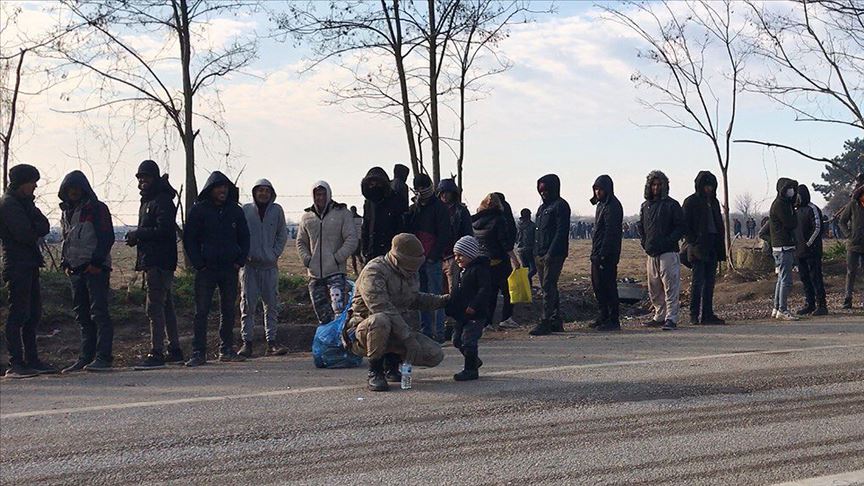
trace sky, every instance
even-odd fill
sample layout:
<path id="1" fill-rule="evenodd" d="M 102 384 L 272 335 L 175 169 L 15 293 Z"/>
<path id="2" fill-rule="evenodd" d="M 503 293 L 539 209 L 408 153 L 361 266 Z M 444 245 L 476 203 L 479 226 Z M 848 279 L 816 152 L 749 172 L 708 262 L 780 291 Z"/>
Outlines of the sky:
<path id="1" fill-rule="evenodd" d="M 473 210 L 488 192 L 503 192 L 515 211 L 540 205 L 535 181 L 544 174 L 555 173 L 562 177 L 562 194 L 577 215 L 594 215 L 589 200 L 594 178 L 609 173 L 627 214 L 636 214 L 643 199 L 645 176 L 653 169 L 663 170 L 671 180 L 671 195 L 680 201 L 693 192 L 693 180 L 700 169 L 720 173 L 707 139 L 686 131 L 639 126 L 660 122 L 656 114 L 646 111 L 637 99 L 654 97 L 631 81 L 632 73 L 653 69 L 636 55 L 642 43 L 622 27 L 603 20 L 601 11 L 590 2 L 560 2 L 556 13 L 537 17 L 535 22 L 514 26 L 499 50 L 512 62 L 512 69 L 486 80 L 487 95 L 469 105 L 464 201 Z M 223 119 L 231 138 L 231 157 L 224 158 L 224 144 L 211 127 L 200 125 L 198 177 L 201 186 L 209 171 L 219 169 L 238 179 L 246 202 L 253 183 L 262 176 L 272 182 L 289 219 L 296 221 L 311 202 L 311 186 L 316 180 L 328 180 L 337 200 L 363 208 L 359 184 L 369 167 L 382 166 L 391 174 L 394 163 L 408 163 L 404 129 L 396 119 L 353 112 L 350 107 L 328 104 L 327 86 L 346 81 L 344 70 L 327 62 L 308 72 L 300 73 L 308 65 L 309 49 L 265 39 L 260 45 L 258 58 L 244 73 L 218 82 Z M 150 158 L 168 168 L 173 185 L 182 184 L 183 151 L 177 142 L 168 145 L 116 112 L 95 112 L 86 117 L 58 112 L 84 105 L 98 88 L 90 81 L 64 84 L 38 96 L 25 96 L 18 133 L 12 144 L 13 162 L 34 164 L 44 173 L 39 202 L 57 218 L 57 187 L 65 172 L 80 168 L 90 177 L 103 199 L 110 202 L 117 224 L 134 224 L 138 210 L 134 173 L 139 161 Z M 741 94 L 735 137 L 789 143 L 819 156 L 839 155 L 844 141 L 858 134 L 839 126 L 794 122 L 794 115 L 758 95 Z M 791 153 L 738 144 L 733 146 L 730 174 L 730 199 L 749 191 L 766 211 L 774 194 L 774 181 L 782 175 L 804 183 L 819 182 L 823 166 Z M 200 35 L 216 47 L 271 27 L 261 14 L 213 20 Z M 33 33 L 51 25 L 55 17 L 45 13 L 46 2 L 23 2 L 19 28 Z M 132 39 L 143 50 L 160 48 L 159 37 L 143 36 Z M 442 158 L 442 174 L 455 173 L 455 158 L 445 149 Z M 443 133 L 453 136 L 455 127 L 448 123 Z"/>

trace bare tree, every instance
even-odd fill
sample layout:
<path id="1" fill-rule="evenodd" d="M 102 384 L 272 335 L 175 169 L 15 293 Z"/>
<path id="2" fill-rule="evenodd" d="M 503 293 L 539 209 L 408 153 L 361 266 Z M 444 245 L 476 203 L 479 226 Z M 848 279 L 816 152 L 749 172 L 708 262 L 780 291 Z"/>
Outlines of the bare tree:
<path id="1" fill-rule="evenodd" d="M 637 35 L 649 47 L 638 55 L 652 62 L 661 71 L 659 75 L 636 73 L 631 77 L 637 85 L 654 93 L 659 97 L 658 101 L 640 100 L 644 107 L 660 115 L 664 122 L 650 126 L 685 130 L 703 136 L 709 145 L 720 170 L 723 187 L 722 206 L 725 223 L 725 240 L 727 249 L 731 248 L 729 208 L 729 190 L 728 171 L 731 160 L 731 143 L 738 109 L 738 96 L 742 88 L 741 74 L 750 51 L 742 41 L 746 25 L 735 17 L 732 0 L 726 0 L 721 3 L 704 1 L 677 3 L 645 4 L 627 1 L 628 9 L 616 7 L 600 7 L 608 14 L 608 18 L 626 27 Z"/>
<path id="2" fill-rule="evenodd" d="M 735 207 L 736 211 L 742 214 L 746 218 L 751 217 L 759 211 L 759 203 L 754 198 L 751 192 L 748 191 L 738 195 L 735 199 Z"/>

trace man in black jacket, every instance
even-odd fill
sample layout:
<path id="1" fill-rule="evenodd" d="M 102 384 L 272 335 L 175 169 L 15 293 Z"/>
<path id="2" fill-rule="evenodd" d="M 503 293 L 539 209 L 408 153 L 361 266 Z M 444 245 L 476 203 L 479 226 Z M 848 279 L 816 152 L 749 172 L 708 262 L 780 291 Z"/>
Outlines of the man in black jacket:
<path id="1" fill-rule="evenodd" d="M 564 262 L 569 252 L 570 206 L 560 195 L 561 182 L 556 174 L 548 174 L 537 180 L 537 190 L 543 202 L 536 212 L 536 235 L 534 249 L 543 297 L 543 308 L 541 321 L 530 331 L 531 335 L 544 335 L 563 331 L 563 318 L 560 312 L 560 299 L 558 283 Z"/>
<path id="2" fill-rule="evenodd" d="M 409 169 L 406 165 L 399 164 L 394 165 L 394 176 L 392 180 L 392 189 L 397 194 L 400 204 L 401 212 L 403 213 L 407 211 L 409 207 L 409 188 L 407 184 L 409 173 Z"/>
<path id="3" fill-rule="evenodd" d="M 799 276 L 805 291 L 805 306 L 796 313 L 799 315 L 811 314 L 815 316 L 828 315 L 822 267 L 823 244 L 822 240 L 824 224 L 821 208 L 812 203 L 807 185 L 798 185 L 796 205 L 796 215 L 798 223 L 796 229 L 796 255 L 798 259 Z"/>
<path id="4" fill-rule="evenodd" d="M 691 265 L 692 272 L 691 287 L 690 324 L 721 325 L 726 323 L 713 313 L 713 295 L 718 262 L 726 259 L 724 223 L 720 212 L 720 205 L 716 196 L 717 179 L 710 171 L 700 171 L 695 180 L 695 193 L 686 198 L 682 206 L 686 226 L 685 235 L 687 258 Z"/>
<path id="5" fill-rule="evenodd" d="M 851 200 L 842 211 L 839 218 L 840 228 L 847 237 L 847 266 L 846 289 L 843 309 L 851 309 L 855 281 L 858 271 L 864 262 L 864 185 L 859 185 L 853 192 Z"/>
<path id="6" fill-rule="evenodd" d="M 590 325 L 598 331 L 613 331 L 620 330 L 619 312 L 620 308 L 617 285 L 617 266 L 620 259 L 623 231 L 623 209 L 621 203 L 614 194 L 613 180 L 607 175 L 602 175 L 594 182 L 591 203 L 596 206 L 594 234 L 592 239 L 591 264 L 592 285 L 599 308 L 599 317 Z"/>
<path id="7" fill-rule="evenodd" d="M 446 207 L 434 194 L 434 188 L 431 178 L 425 174 L 419 174 L 413 181 L 414 190 L 417 194 L 416 201 L 407 211 L 405 221 L 405 231 L 414 234 L 420 241 L 424 249 L 426 261 L 419 271 L 421 293 L 441 294 L 443 289 L 443 279 L 442 260 L 447 246 L 451 244 L 451 233 L 449 213 Z M 420 312 L 422 334 L 443 343 L 445 338 L 444 319 L 444 310 Z"/>
<path id="8" fill-rule="evenodd" d="M 374 167 L 367 172 L 361 183 L 361 192 L 365 198 L 360 243 L 362 254 L 366 262 L 370 261 L 376 257 L 386 255 L 390 248 L 393 237 L 401 232 L 405 210 L 408 204 L 403 208 L 400 197 L 391 187 L 391 183 L 385 171 L 379 167 Z"/>
<path id="9" fill-rule="evenodd" d="M 153 160 L 145 160 L 140 164 L 136 174 L 141 198 L 137 228 L 126 235 L 127 245 L 137 248 L 136 271 L 143 271 L 146 284 L 146 311 L 150 323 L 151 343 L 150 353 L 136 369 L 154 369 L 164 367 L 166 362 L 181 363 L 185 360 L 180 346 L 177 322 L 174 306 L 172 288 L 177 262 L 176 206 L 174 202 L 177 193 L 168 181 L 168 174 L 161 175 L 158 165 Z M 168 352 L 166 357 L 164 342 L 167 335 Z"/>
<path id="10" fill-rule="evenodd" d="M 783 320 L 797 320 L 795 316 L 788 311 L 788 297 L 792 284 L 792 270 L 795 264 L 796 237 L 797 219 L 794 212 L 794 205 L 798 183 L 792 179 L 780 178 L 777 183 L 777 195 L 770 208 L 769 217 L 770 242 L 775 263 L 777 278 L 773 303 L 772 317 Z"/>
<path id="11" fill-rule="evenodd" d="M 683 237 L 685 227 L 683 212 L 678 202 L 669 196 L 669 179 L 663 172 L 656 170 L 648 174 L 644 193 L 645 201 L 641 206 L 638 226 L 642 246 L 648 256 L 647 267 L 647 277 L 649 294 L 654 310 L 654 318 L 645 325 L 651 327 L 661 327 L 665 330 L 676 329 L 679 316 L 680 274 L 679 240 Z"/>
<path id="12" fill-rule="evenodd" d="M 56 373 L 58 369 L 38 359 L 36 333 L 41 314 L 41 302 L 39 269 L 44 263 L 39 247 L 41 239 L 51 231 L 49 221 L 35 205 L 34 191 L 40 178 L 39 171 L 31 165 L 21 164 L 9 169 L 9 185 L 0 199 L 0 240 L 3 252 L 3 279 L 5 283 L 9 302 L 5 333 L 11 366 L 4 375 L 8 378 L 25 378 L 48 373 Z"/>
<path id="13" fill-rule="evenodd" d="M 527 208 L 523 208 L 520 213 L 520 218 L 517 225 L 517 233 L 515 245 L 516 253 L 522 266 L 529 269 L 528 278 L 533 288 L 533 278 L 537 272 L 536 264 L 534 256 L 534 252 L 536 233 L 536 226 L 531 217 L 531 211 Z"/>
<path id="14" fill-rule="evenodd" d="M 207 360 L 207 320 L 215 290 L 219 288 L 220 308 L 220 361 L 245 361 L 244 357 L 236 353 L 233 346 L 233 331 L 235 323 L 235 307 L 238 289 L 238 271 L 246 262 L 250 247 L 250 236 L 245 216 L 238 203 L 239 190 L 222 172 L 216 171 L 210 175 L 188 217 L 183 237 L 184 249 L 195 270 L 195 305 L 193 353 L 186 366 L 193 367 L 205 364 Z"/>

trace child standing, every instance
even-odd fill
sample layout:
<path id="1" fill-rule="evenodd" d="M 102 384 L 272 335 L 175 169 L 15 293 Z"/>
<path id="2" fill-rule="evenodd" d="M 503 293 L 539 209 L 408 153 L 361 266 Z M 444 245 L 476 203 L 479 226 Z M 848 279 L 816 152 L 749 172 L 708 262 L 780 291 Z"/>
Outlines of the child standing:
<path id="1" fill-rule="evenodd" d="M 483 331 L 487 315 L 493 311 L 489 307 L 493 290 L 489 259 L 481 254 L 480 244 L 474 236 L 464 236 L 454 244 L 454 255 L 461 272 L 457 288 L 451 292 L 451 297 L 446 309 L 447 315 L 455 319 L 453 338 L 453 345 L 463 354 L 465 361 L 464 370 L 454 375 L 456 381 L 478 380 L 478 369 L 483 365 L 478 356 L 478 343 Z"/>

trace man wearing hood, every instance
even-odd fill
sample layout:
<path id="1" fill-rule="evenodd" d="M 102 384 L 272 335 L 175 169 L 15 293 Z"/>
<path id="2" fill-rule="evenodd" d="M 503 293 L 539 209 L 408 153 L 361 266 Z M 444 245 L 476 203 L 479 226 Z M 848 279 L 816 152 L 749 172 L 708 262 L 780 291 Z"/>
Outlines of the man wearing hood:
<path id="1" fill-rule="evenodd" d="M 467 208 L 461 201 L 461 192 L 453 179 L 449 178 L 441 180 L 438 186 L 438 197 L 448 211 L 450 223 L 450 240 L 444 250 L 443 257 L 443 270 L 446 287 L 443 292 L 448 293 L 457 288 L 461 270 L 456 262 L 453 249 L 456 242 L 464 236 L 473 236 L 473 231 L 471 215 Z M 452 336 L 452 326 L 445 323 L 445 340 L 450 340 Z"/>
<path id="2" fill-rule="evenodd" d="M 91 371 L 106 371 L 111 369 L 113 358 L 112 352 L 113 328 L 108 309 L 110 286 L 111 258 L 110 252 L 115 240 L 112 218 L 107 206 L 98 199 L 85 175 L 77 170 L 66 175 L 61 183 L 58 196 L 61 200 L 62 258 L 61 266 L 70 278 L 73 295 L 73 310 L 76 321 L 81 328 L 82 342 L 78 360 L 72 365 L 64 369 L 64 373 L 82 370 Z"/>
<path id="3" fill-rule="evenodd" d="M 207 321 L 214 293 L 218 287 L 220 306 L 220 345 L 219 360 L 225 362 L 244 361 L 244 357 L 236 353 L 234 348 L 235 306 L 238 288 L 238 271 L 246 264 L 250 249 L 250 235 L 245 215 L 239 204 L 239 191 L 227 176 L 215 170 L 207 180 L 188 216 L 183 238 L 184 249 L 195 271 L 195 307 L 193 353 L 185 366 L 194 367 L 205 364 L 207 360 Z"/>
<path id="4" fill-rule="evenodd" d="M 372 167 L 361 182 L 361 192 L 365 198 L 363 210 L 364 215 L 361 230 L 361 251 L 364 258 L 367 262 L 379 256 L 385 255 L 390 249 L 392 238 L 401 231 L 404 213 L 407 208 L 407 203 L 403 207 L 399 195 L 392 189 L 390 181 L 385 171 L 379 167 Z"/>
<path id="5" fill-rule="evenodd" d="M 676 330 L 679 314 L 680 274 L 679 240 L 683 237 L 685 228 L 683 212 L 678 202 L 669 196 L 669 179 L 663 172 L 656 170 L 648 174 L 644 193 L 645 201 L 641 206 L 638 227 L 642 246 L 648 256 L 647 265 L 647 280 L 650 299 L 654 309 L 654 318 L 645 325 L 651 327 L 661 327 L 665 330 Z"/>
<path id="6" fill-rule="evenodd" d="M 797 223 L 796 232 L 796 254 L 798 261 L 799 275 L 805 291 L 805 306 L 796 313 L 800 315 L 811 314 L 815 316 L 828 315 L 822 268 L 823 245 L 822 238 L 824 231 L 823 215 L 821 209 L 812 202 L 807 186 L 802 184 L 797 187 L 796 212 Z"/>
<path id="7" fill-rule="evenodd" d="M 176 220 L 177 207 L 174 202 L 177 193 L 168 181 L 168 174 L 161 175 L 158 165 L 153 160 L 145 160 L 139 165 L 136 176 L 141 197 L 137 228 L 126 235 L 126 245 L 136 248 L 136 271 L 143 272 L 146 285 L 146 312 L 150 323 L 151 343 L 150 351 L 145 360 L 135 369 L 154 369 L 164 367 L 166 362 L 183 363 L 184 357 L 180 345 L 172 289 L 177 262 L 177 243 Z M 168 352 L 166 357 L 164 343 L 166 336 L 168 341 Z"/>
<path id="8" fill-rule="evenodd" d="M 287 244 L 287 232 L 285 216 L 282 207 L 276 203 L 276 191 L 267 179 L 259 179 L 252 188 L 253 203 L 244 204 L 243 209 L 250 236 L 250 246 L 247 262 L 240 271 L 241 299 L 241 332 L 243 344 L 237 353 L 247 358 L 251 357 L 253 352 L 254 330 L 256 311 L 259 301 L 263 304 L 266 344 L 266 355 L 284 355 L 288 351 L 277 344 L 278 304 L 278 270 L 277 263 Z"/>
<path id="9" fill-rule="evenodd" d="M 358 245 L 358 237 L 355 230 L 353 217 L 346 205 L 332 200 L 332 193 L 329 184 L 324 181 L 318 181 L 312 187 L 313 205 L 306 209 L 301 219 L 296 244 L 301 259 L 308 272 L 309 280 L 308 289 L 319 324 L 329 323 L 341 312 L 347 303 L 346 286 L 347 261 Z"/>
<path id="10" fill-rule="evenodd" d="M 51 224 L 35 204 L 34 192 L 40 177 L 39 171 L 32 165 L 20 164 L 9 169 L 9 183 L 0 200 L 0 242 L 2 246 L 3 269 L 2 274 L 8 297 L 8 310 L 5 332 L 11 367 L 5 373 L 6 378 L 26 378 L 38 375 L 57 372 L 56 368 L 38 359 L 36 332 L 41 315 L 41 302 L 39 269 L 44 263 L 39 247 L 43 237 L 49 233 Z"/>
<path id="11" fill-rule="evenodd" d="M 592 186 L 593 196 L 590 201 L 596 207 L 594 232 L 592 240 L 591 263 L 591 271 L 592 285 L 599 308 L 599 316 L 591 325 L 596 331 L 620 331 L 620 305 L 617 286 L 617 268 L 620 258 L 623 234 L 623 207 L 615 195 L 613 181 L 609 175 L 600 175 Z"/>
<path id="12" fill-rule="evenodd" d="M 403 361 L 418 366 L 435 367 L 442 361 L 444 356 L 440 345 L 426 335 L 413 331 L 406 322 L 403 314 L 410 311 L 440 309 L 447 305 L 450 296 L 425 293 L 421 291 L 418 272 L 427 260 L 426 251 L 419 239 L 412 234 L 402 233 L 393 238 L 391 249 L 385 256 L 377 257 L 367 263 L 357 281 L 351 309 L 351 316 L 343 331 L 343 340 L 355 354 L 367 357 L 369 362 L 368 386 L 371 391 L 386 391 L 389 387 L 388 382 L 400 382 L 399 364 Z"/>
<path id="13" fill-rule="evenodd" d="M 537 180 L 537 191 L 543 201 L 536 213 L 536 228 L 534 251 L 543 297 L 543 306 L 541 320 L 529 333 L 536 336 L 563 331 L 563 318 L 560 312 L 560 299 L 558 287 L 558 281 L 569 250 L 570 206 L 560 195 L 560 178 L 554 174 L 548 174 Z"/>
<path id="14" fill-rule="evenodd" d="M 520 218 L 517 225 L 517 234 L 515 244 L 516 253 L 522 266 L 529 269 L 528 278 L 533 288 L 533 278 L 537 272 L 536 263 L 534 255 L 536 232 L 536 226 L 531 217 L 531 211 L 527 208 L 523 208 L 520 213 Z"/>
<path id="15" fill-rule="evenodd" d="M 785 178 L 780 178 L 777 183 L 777 195 L 771 206 L 769 214 L 769 222 L 770 242 L 775 263 L 775 271 L 778 276 L 774 295 L 772 317 L 783 320 L 797 320 L 795 316 L 788 311 L 788 295 L 792 286 L 792 270 L 795 264 L 796 232 L 798 222 L 794 212 L 794 206 L 798 184 L 795 180 Z"/>
<path id="16" fill-rule="evenodd" d="M 847 270 L 845 295 L 843 309 L 851 309 L 852 305 L 855 280 L 859 269 L 864 263 L 864 185 L 858 185 L 853 192 L 851 199 L 838 218 L 840 228 L 847 238 Z"/>
<path id="17" fill-rule="evenodd" d="M 695 193 L 687 197 L 682 206 L 685 222 L 685 241 L 687 256 L 692 268 L 690 314 L 690 324 L 721 325 L 726 323 L 713 313 L 713 296 L 718 262 L 726 259 L 724 223 L 720 211 L 720 204 L 716 196 L 717 179 L 710 171 L 700 171 L 695 180 Z"/>
<path id="18" fill-rule="evenodd" d="M 451 243 L 451 229 L 448 209 L 435 195 L 435 188 L 431 179 L 427 174 L 418 174 L 412 184 L 417 197 L 405 216 L 405 231 L 414 234 L 422 243 L 427 260 L 420 269 L 420 291 L 439 295 L 443 289 L 443 276 L 442 261 L 446 249 Z M 441 342 L 445 340 L 444 310 L 433 312 L 420 312 L 422 333 Z"/>
<path id="19" fill-rule="evenodd" d="M 406 165 L 398 164 L 394 165 L 394 176 L 392 182 L 392 190 L 398 197 L 402 214 L 408 210 L 410 201 L 409 198 L 409 188 L 407 184 L 409 173 L 409 169 Z"/>

